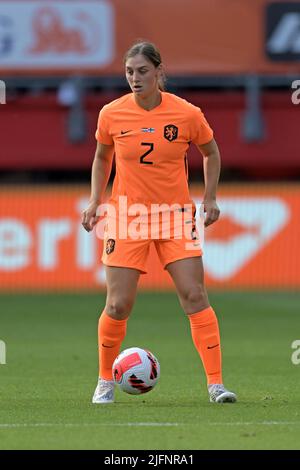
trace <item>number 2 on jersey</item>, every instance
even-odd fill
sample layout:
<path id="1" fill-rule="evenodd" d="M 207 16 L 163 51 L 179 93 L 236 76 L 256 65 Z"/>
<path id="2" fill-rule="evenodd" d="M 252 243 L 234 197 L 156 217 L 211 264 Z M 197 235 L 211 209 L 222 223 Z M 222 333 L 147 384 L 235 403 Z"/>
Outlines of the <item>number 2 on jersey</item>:
<path id="1" fill-rule="evenodd" d="M 145 157 L 150 154 L 153 150 L 154 148 L 154 144 L 152 143 L 148 143 L 142 142 L 141 145 L 143 146 L 147 146 L 151 147 L 140 157 L 140 163 L 143 164 L 153 164 L 153 161 L 145 160 Z"/>

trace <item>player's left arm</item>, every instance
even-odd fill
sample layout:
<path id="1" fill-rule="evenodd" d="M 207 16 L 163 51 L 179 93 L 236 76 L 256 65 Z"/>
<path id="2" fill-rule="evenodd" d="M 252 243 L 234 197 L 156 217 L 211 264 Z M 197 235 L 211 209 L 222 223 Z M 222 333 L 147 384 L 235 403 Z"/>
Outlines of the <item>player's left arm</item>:
<path id="1" fill-rule="evenodd" d="M 204 225 L 206 226 L 210 225 L 218 220 L 220 214 L 220 210 L 216 201 L 217 189 L 219 180 L 221 165 L 220 153 L 215 139 L 210 140 L 212 141 L 202 145 L 198 144 L 196 146 L 203 156 L 203 165 L 204 173 L 205 189 L 203 201 L 204 211 L 206 214 Z"/>

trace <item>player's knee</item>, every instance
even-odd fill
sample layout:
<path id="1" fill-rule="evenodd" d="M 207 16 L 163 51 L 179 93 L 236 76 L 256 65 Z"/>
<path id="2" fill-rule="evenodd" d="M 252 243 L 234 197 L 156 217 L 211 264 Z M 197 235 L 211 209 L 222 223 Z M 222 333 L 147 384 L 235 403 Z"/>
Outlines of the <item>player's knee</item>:
<path id="1" fill-rule="evenodd" d="M 206 289 L 205 289 L 204 285 L 200 284 L 198 285 L 192 286 L 185 290 L 181 295 L 181 299 L 184 304 L 189 305 L 201 305 L 206 301 L 207 297 Z"/>
<path id="2" fill-rule="evenodd" d="M 107 301 L 105 309 L 108 315 L 109 315 L 113 318 L 118 319 L 123 319 L 128 317 L 131 311 L 133 306 L 133 302 L 131 299 L 125 298 L 118 298 L 116 299 L 112 299 Z"/>

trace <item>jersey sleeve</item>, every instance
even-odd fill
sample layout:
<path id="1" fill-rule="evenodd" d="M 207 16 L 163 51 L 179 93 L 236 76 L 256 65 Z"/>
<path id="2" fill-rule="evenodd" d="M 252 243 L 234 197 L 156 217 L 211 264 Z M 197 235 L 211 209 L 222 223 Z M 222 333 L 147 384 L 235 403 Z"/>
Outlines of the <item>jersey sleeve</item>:
<path id="1" fill-rule="evenodd" d="M 107 111 L 104 106 L 101 110 L 99 114 L 96 133 L 95 132 L 95 137 L 98 142 L 104 144 L 108 145 L 112 145 L 114 143 L 111 135 L 110 132 L 109 120 L 107 115 Z"/>
<path id="2" fill-rule="evenodd" d="M 202 145 L 210 142 L 213 138 L 213 131 L 207 121 L 203 113 L 200 108 L 194 106 L 191 115 L 191 140 L 194 144 L 198 144 Z"/>

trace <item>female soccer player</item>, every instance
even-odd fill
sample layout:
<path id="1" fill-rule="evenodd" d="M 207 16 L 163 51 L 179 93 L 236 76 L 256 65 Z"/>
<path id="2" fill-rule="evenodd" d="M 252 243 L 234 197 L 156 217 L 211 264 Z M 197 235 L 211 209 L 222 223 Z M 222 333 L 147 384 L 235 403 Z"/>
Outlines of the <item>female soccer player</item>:
<path id="1" fill-rule="evenodd" d="M 114 402 L 114 384 L 112 374 L 112 365 L 121 348 L 121 344 L 125 336 L 127 323 L 135 298 L 138 280 L 141 273 L 145 273 L 145 266 L 150 244 L 154 243 L 161 262 L 173 279 L 181 305 L 189 320 L 193 342 L 201 358 L 206 374 L 210 401 L 220 403 L 236 401 L 236 395 L 225 388 L 222 381 L 220 336 L 216 315 L 209 302 L 205 286 L 200 244 L 195 226 L 195 210 L 189 196 L 186 159 L 186 153 L 191 141 L 197 146 L 204 159 L 205 190 L 203 200 L 205 227 L 217 221 L 220 212 L 215 199 L 220 170 L 220 156 L 213 132 L 200 109 L 173 94 L 164 91 L 164 73 L 160 54 L 154 44 L 146 42 L 137 42 L 127 51 L 124 61 L 127 80 L 132 92 L 104 106 L 100 112 L 96 134 L 97 147 L 92 168 L 91 197 L 87 208 L 82 212 L 82 226 L 89 232 L 98 223 L 97 208 L 102 202 L 111 171 L 113 155 L 115 154 L 116 172 L 110 202 L 116 212 L 108 216 L 102 260 L 106 268 L 107 296 L 105 308 L 100 317 L 98 328 L 99 350 L 99 378 L 92 402 L 98 404 Z M 112 230 L 117 218 L 120 224 L 127 215 L 127 227 L 132 227 L 132 209 L 137 205 L 155 214 L 158 205 L 163 205 L 163 212 L 173 215 L 184 214 L 184 220 L 179 223 L 185 230 L 182 236 L 174 235 L 179 222 L 171 222 L 171 235 L 167 237 L 162 226 L 158 223 L 158 229 L 138 238 L 129 234 L 125 237 Z M 144 213 L 140 225 L 148 230 L 151 224 Z M 126 209 L 120 203 L 126 201 Z"/>

